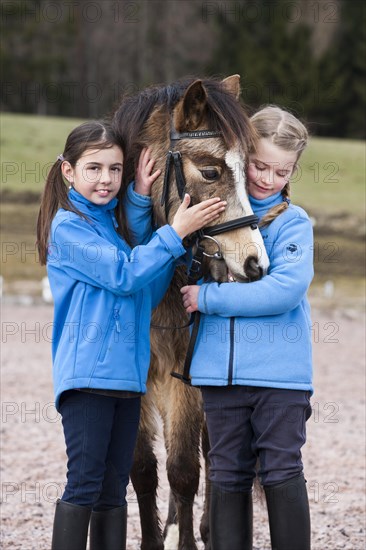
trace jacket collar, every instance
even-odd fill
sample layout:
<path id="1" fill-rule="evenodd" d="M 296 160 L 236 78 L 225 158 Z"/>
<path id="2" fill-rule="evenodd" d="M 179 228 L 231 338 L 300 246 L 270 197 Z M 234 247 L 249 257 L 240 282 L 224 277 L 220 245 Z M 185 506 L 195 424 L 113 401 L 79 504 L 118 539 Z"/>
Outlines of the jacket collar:
<path id="1" fill-rule="evenodd" d="M 104 205 L 97 205 L 91 202 L 78 192 L 72 187 L 69 192 L 69 198 L 71 202 L 75 205 L 77 209 L 84 213 L 92 214 L 93 213 L 97 214 L 101 212 L 105 212 L 110 210 L 114 210 L 118 203 L 118 199 L 114 198 L 108 203 Z"/>
<path id="2" fill-rule="evenodd" d="M 283 198 L 281 192 L 279 192 L 265 199 L 256 199 L 249 195 L 249 199 L 252 206 L 254 210 L 270 209 L 274 206 L 283 202 Z"/>

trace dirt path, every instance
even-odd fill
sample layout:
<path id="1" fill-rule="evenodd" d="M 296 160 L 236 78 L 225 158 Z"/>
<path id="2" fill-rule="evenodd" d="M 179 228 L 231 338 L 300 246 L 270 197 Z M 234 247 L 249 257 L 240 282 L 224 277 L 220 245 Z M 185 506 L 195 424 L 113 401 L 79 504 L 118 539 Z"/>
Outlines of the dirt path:
<path id="1" fill-rule="evenodd" d="M 2 400 L 1 513 L 1 549 L 49 550 L 55 500 L 61 496 L 65 480 L 65 458 L 61 422 L 53 406 L 50 351 L 52 308 L 47 306 L 29 307 L 5 304 L 2 309 L 2 357 L 1 396 Z M 312 519 L 313 550 L 364 550 L 366 534 L 365 517 L 365 430 L 364 315 L 356 309 L 322 311 L 314 309 L 313 314 L 313 331 L 316 392 L 313 397 L 313 414 L 308 423 L 308 443 L 304 452 Z M 255 550 L 270 549 L 265 507 L 255 502 Z M 128 550 L 139 549 L 139 523 L 137 506 L 132 488 L 129 492 L 129 528 Z M 159 505 L 163 519 L 167 513 L 168 489 L 163 467 L 165 451 L 160 441 L 158 452 L 161 459 L 161 486 L 159 496 Z M 198 525 L 203 503 L 203 489 L 201 485 L 196 501 L 195 510 L 196 537 L 199 542 Z M 200 550 L 204 547 L 198 542 Z"/>

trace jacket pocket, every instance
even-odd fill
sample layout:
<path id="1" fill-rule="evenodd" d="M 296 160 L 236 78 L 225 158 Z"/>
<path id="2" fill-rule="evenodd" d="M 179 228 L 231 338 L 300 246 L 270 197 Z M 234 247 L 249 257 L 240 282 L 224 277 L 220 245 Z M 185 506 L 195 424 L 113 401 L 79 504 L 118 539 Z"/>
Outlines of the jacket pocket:
<path id="1" fill-rule="evenodd" d="M 112 316 L 111 316 L 106 335 L 104 339 L 100 353 L 97 362 L 102 363 L 105 359 L 107 354 L 111 349 L 114 343 L 118 342 L 119 336 L 121 331 L 120 318 L 120 306 L 117 302 L 114 307 Z"/>

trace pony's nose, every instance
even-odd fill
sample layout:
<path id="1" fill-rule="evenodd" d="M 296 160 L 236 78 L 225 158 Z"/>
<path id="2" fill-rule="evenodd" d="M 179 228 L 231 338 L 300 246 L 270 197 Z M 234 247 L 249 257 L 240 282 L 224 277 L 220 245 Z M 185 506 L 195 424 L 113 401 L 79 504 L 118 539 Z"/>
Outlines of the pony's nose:
<path id="1" fill-rule="evenodd" d="M 244 263 L 244 271 L 246 275 L 250 282 L 256 281 L 260 279 L 263 275 L 263 271 L 262 267 L 258 264 L 258 260 L 257 256 L 252 255 L 247 257 Z"/>

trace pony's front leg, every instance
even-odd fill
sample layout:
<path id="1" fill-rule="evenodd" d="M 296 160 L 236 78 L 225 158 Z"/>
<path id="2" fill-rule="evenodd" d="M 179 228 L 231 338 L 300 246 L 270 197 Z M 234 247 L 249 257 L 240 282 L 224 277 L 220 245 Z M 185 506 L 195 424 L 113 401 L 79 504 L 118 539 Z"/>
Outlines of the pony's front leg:
<path id="1" fill-rule="evenodd" d="M 161 526 L 157 506 L 156 498 L 158 482 L 157 460 L 153 448 L 153 444 L 155 439 L 156 427 L 153 422 L 154 414 L 152 414 L 152 404 L 147 395 L 142 398 L 141 418 L 134 456 L 134 461 L 130 476 L 138 501 L 139 507 L 142 539 L 141 540 L 141 550 L 164 550 L 164 545 Z"/>
<path id="2" fill-rule="evenodd" d="M 186 386 L 172 377 L 170 384 L 169 400 L 165 402 L 166 411 L 163 416 L 165 439 L 167 451 L 167 474 L 170 486 L 175 502 L 179 533 L 178 550 L 197 550 L 194 536 L 193 523 L 193 508 L 194 498 L 198 490 L 200 469 L 200 436 L 203 416 L 201 404 L 201 398 L 199 390 Z M 173 520 L 172 505 L 164 533 L 168 534 L 170 526 L 168 522 Z"/>

